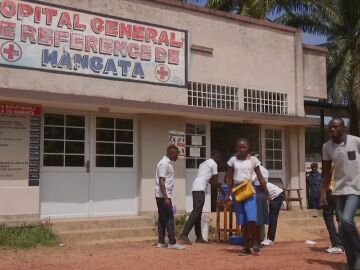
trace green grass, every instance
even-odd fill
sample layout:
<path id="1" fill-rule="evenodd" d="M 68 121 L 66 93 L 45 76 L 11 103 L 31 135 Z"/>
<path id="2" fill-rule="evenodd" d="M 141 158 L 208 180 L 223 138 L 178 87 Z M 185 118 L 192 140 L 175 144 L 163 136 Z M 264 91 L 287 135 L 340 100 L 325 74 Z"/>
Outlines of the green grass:
<path id="1" fill-rule="evenodd" d="M 58 244 L 59 242 L 57 235 L 51 230 L 51 225 L 47 224 L 41 224 L 37 225 L 27 225 L 19 227 L 13 227 L 4 225 L 0 225 L 0 246 L 5 247 L 28 248 L 40 246 L 53 246 Z"/>

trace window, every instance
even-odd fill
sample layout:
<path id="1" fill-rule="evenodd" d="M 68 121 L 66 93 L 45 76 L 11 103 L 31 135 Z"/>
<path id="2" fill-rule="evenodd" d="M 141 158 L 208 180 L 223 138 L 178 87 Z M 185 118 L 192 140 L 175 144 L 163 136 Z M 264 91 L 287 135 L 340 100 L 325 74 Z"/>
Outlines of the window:
<path id="1" fill-rule="evenodd" d="M 274 92 L 270 92 L 244 88 L 244 109 L 245 111 L 262 113 L 277 114 L 285 115 L 288 114 L 287 94 L 278 93 Z"/>
<path id="2" fill-rule="evenodd" d="M 125 119 L 105 117 L 96 117 L 96 167 L 133 167 L 133 119 Z"/>
<path id="3" fill-rule="evenodd" d="M 83 167 L 85 162 L 85 116 L 77 115 L 58 114 L 50 113 L 45 113 L 44 118 L 44 146 L 43 165 L 46 166 L 75 167 Z"/>
<path id="4" fill-rule="evenodd" d="M 231 110 L 238 110 L 238 88 L 234 87 L 196 82 L 188 82 L 188 105 L 193 106 L 211 108 Z"/>
<path id="5" fill-rule="evenodd" d="M 265 167 L 269 170 L 282 170 L 283 168 L 283 131 L 280 129 L 266 128 L 265 131 L 265 144 L 264 148 L 265 152 Z"/>
<path id="6" fill-rule="evenodd" d="M 200 124 L 187 124 L 186 127 L 186 168 L 198 168 L 201 163 L 206 160 L 206 125 Z"/>

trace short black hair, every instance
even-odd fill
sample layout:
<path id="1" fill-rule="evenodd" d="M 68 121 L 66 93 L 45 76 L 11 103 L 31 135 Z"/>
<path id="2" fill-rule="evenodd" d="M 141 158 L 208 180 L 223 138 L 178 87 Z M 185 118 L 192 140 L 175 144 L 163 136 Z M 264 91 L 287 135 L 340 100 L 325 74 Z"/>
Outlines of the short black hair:
<path id="1" fill-rule="evenodd" d="M 337 121 L 340 122 L 342 127 L 345 127 L 345 123 L 343 119 L 344 118 L 339 117 L 335 116 L 337 117 L 332 117 L 332 118 L 329 124 L 330 126 L 333 122 Z"/>
<path id="2" fill-rule="evenodd" d="M 244 138 L 239 138 L 238 140 L 237 138 L 236 145 L 237 145 L 241 142 L 245 142 L 249 147 L 250 145 L 248 139 Z"/>
<path id="3" fill-rule="evenodd" d="M 173 150 L 178 152 L 179 154 L 179 148 L 175 145 L 169 145 L 167 148 L 167 153 L 168 153 Z"/>

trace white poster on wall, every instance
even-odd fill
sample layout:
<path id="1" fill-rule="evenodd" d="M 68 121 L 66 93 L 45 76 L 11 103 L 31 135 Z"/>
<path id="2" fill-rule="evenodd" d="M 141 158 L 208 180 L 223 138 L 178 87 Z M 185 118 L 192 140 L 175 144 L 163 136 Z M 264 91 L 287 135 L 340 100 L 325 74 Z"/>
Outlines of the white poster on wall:
<path id="1" fill-rule="evenodd" d="M 202 156 L 200 154 L 200 148 L 196 147 L 190 147 L 189 155 L 192 157 L 198 157 Z"/>
<path id="2" fill-rule="evenodd" d="M 202 136 L 191 136 L 191 145 L 196 145 L 197 147 L 197 145 L 201 146 L 202 144 Z"/>
<path id="3" fill-rule="evenodd" d="M 29 172 L 29 132 L 30 122 L 29 117 L 21 115 L 0 115 L 0 153 L 2 153 L 0 156 L 0 180 L 27 180 Z"/>
<path id="4" fill-rule="evenodd" d="M 184 159 L 185 157 L 186 151 L 185 153 L 186 148 L 185 137 L 185 132 L 177 131 L 169 131 L 169 140 L 168 144 L 177 146 L 179 150 L 179 158 Z"/>

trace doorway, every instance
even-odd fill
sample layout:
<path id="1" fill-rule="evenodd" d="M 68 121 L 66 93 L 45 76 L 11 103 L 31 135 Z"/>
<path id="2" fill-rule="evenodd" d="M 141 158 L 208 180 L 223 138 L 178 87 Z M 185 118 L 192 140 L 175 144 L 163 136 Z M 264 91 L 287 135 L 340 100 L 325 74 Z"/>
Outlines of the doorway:
<path id="1" fill-rule="evenodd" d="M 116 115 L 103 115 L 92 113 L 78 113 L 74 112 L 64 113 L 53 111 L 46 111 L 43 118 L 42 161 L 40 187 L 41 209 L 41 217 L 74 217 L 105 216 L 131 214 L 137 214 L 138 208 L 136 154 L 136 130 L 135 119 L 120 117 Z"/>

